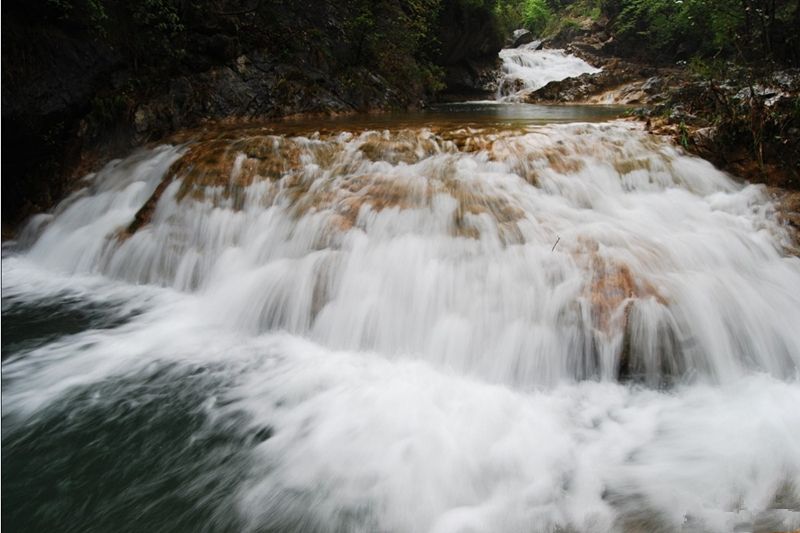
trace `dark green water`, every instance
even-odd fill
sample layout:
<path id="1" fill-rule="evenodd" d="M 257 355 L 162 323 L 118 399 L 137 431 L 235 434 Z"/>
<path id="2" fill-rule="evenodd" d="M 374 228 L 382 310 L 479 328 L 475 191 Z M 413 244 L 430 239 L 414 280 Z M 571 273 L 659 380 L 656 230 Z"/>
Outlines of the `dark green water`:
<path id="1" fill-rule="evenodd" d="M 118 306 L 109 306 L 92 302 L 87 302 L 75 296 L 64 296 L 60 298 L 41 302 L 35 305 L 17 300 L 6 298 L 2 299 L 2 320 L 3 324 L 2 347 L 2 355 L 3 359 L 50 343 L 65 335 L 75 334 L 91 329 L 104 329 L 118 327 L 137 315 L 137 311 L 121 311 Z"/>
<path id="2" fill-rule="evenodd" d="M 122 376 L 113 376 L 88 386 L 76 387 L 58 401 L 28 416 L 3 411 L 2 468 L 2 526 L 5 531 L 35 532 L 42 531 L 86 532 L 128 531 L 238 531 L 240 527 L 231 508 L 236 485 L 245 473 L 247 452 L 254 443 L 262 442 L 272 434 L 269 427 L 245 433 L 243 419 L 236 416 L 211 422 L 205 407 L 228 388 L 230 376 L 220 367 L 159 362 L 158 357 L 142 371 Z M 137 312 L 120 313 L 119 306 L 82 301 L 78 297 L 65 297 L 35 304 L 3 299 L 3 358 L 27 358 L 30 350 L 84 331 L 119 327 L 136 316 Z M 5 372 L 4 387 L 15 377 Z"/>

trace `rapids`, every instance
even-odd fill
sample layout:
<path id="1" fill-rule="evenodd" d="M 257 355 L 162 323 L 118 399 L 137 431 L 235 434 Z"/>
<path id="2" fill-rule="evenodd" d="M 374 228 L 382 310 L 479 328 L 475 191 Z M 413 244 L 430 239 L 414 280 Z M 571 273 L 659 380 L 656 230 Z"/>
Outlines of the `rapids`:
<path id="1" fill-rule="evenodd" d="M 579 76 L 583 74 L 593 74 L 601 71 L 583 60 L 562 50 L 556 49 L 548 49 L 536 50 L 540 43 L 535 42 L 516 48 L 503 49 L 500 53 L 502 64 L 503 75 L 498 84 L 496 96 L 498 100 L 509 101 L 523 101 L 526 94 L 541 88 L 551 82 Z"/>
<path id="2" fill-rule="evenodd" d="M 35 217 L 3 256 L 3 523 L 17 530 L 350 531 L 760 531 L 800 528 L 800 259 L 786 254 L 793 241 L 763 187 L 743 184 L 628 121 L 518 126 L 440 126 L 282 133 L 265 128 L 212 133 L 138 152 L 101 169 L 53 212 Z"/>

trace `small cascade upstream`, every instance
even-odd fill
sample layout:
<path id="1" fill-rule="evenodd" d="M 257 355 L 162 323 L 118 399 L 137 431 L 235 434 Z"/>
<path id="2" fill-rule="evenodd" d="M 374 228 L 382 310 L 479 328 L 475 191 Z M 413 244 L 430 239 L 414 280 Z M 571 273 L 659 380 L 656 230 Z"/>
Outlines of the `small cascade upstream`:
<path id="1" fill-rule="evenodd" d="M 77 528 L 109 529 L 120 519 L 177 530 L 406 531 L 730 531 L 737 528 L 800 528 L 800 384 L 800 259 L 785 254 L 792 241 L 763 187 L 744 185 L 628 121 L 515 128 L 411 128 L 284 134 L 255 129 L 209 135 L 184 144 L 143 150 L 106 166 L 53 212 L 34 218 L 3 260 L 3 314 L 7 325 L 47 314 L 72 317 L 70 331 L 32 333 L 3 353 L 5 488 L 20 516 L 67 517 L 75 501 L 26 498 L 26 486 L 49 485 L 64 479 L 98 499 L 74 520 Z M 564 54 L 521 50 L 506 58 L 524 70 Z M 592 69 L 569 60 L 568 72 Z M 95 445 L 117 455 L 92 456 Z"/>
<path id="2" fill-rule="evenodd" d="M 523 101 L 526 94 L 541 88 L 551 82 L 579 76 L 586 73 L 593 74 L 601 71 L 583 60 L 562 50 L 552 49 L 537 49 L 540 43 L 534 42 L 515 48 L 504 49 L 499 53 L 502 61 L 503 76 L 499 82 L 496 96 L 498 100 L 513 102 Z"/>

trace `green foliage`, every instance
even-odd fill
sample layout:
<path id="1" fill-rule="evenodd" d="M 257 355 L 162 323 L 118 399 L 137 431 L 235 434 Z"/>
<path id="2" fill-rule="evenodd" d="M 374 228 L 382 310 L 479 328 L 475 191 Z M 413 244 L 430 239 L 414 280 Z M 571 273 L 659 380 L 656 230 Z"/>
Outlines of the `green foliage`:
<path id="1" fill-rule="evenodd" d="M 111 125 L 119 121 L 127 111 L 129 107 L 129 102 L 126 96 L 120 93 L 115 93 L 104 96 L 96 96 L 92 102 L 91 116 L 100 124 L 105 125 Z"/>
<path id="2" fill-rule="evenodd" d="M 182 45 L 182 38 L 185 28 L 178 14 L 177 5 L 169 0 L 141 0 L 126 4 L 130 21 L 127 30 L 133 34 L 126 44 L 137 63 L 147 63 L 148 59 L 154 56 L 166 59 L 168 63 L 173 63 L 183 57 L 186 52 Z"/>
<path id="3" fill-rule="evenodd" d="M 766 59 L 786 64 L 800 65 L 800 33 L 796 30 L 800 22 L 800 3 L 794 0 L 630 0 L 497 0 L 493 12 L 506 32 L 524 26 L 541 35 L 553 35 L 589 21 L 611 21 L 607 28 L 614 34 L 622 47 L 652 59 L 677 60 L 695 57 L 730 57 L 761 63 Z"/>
<path id="4" fill-rule="evenodd" d="M 689 145 L 689 133 L 686 125 L 684 121 L 682 120 L 679 125 L 679 141 L 681 145 L 684 149 L 688 149 Z"/>
<path id="5" fill-rule="evenodd" d="M 441 0 L 356 0 L 351 5 L 352 14 L 344 23 L 344 43 L 348 52 L 347 58 L 351 67 L 368 65 L 375 69 L 391 82 L 398 85 L 417 84 L 435 91 L 442 73 L 434 67 L 432 61 L 435 50 L 430 44 L 435 42 L 435 26 L 439 12 Z M 477 0 L 462 0 L 473 3 Z"/>
<path id="6" fill-rule="evenodd" d="M 770 56 L 774 59 L 796 61 L 798 57 L 796 22 L 800 13 L 800 6 L 790 0 L 777 0 L 770 2 L 750 0 L 605 0 L 604 8 L 614 20 L 613 29 L 622 42 L 639 45 L 643 51 L 686 58 L 695 55 L 706 56 L 721 55 L 761 61 Z"/>
<path id="7" fill-rule="evenodd" d="M 729 69 L 729 65 L 727 61 L 719 58 L 710 58 L 695 56 L 689 60 L 687 67 L 689 72 L 700 78 L 711 80 L 715 80 L 723 79 L 727 76 Z"/>
<path id="8" fill-rule="evenodd" d="M 530 30 L 535 35 L 541 35 L 549 23 L 553 15 L 546 0 L 525 0 L 523 10 L 523 23 L 524 27 Z"/>
<path id="9" fill-rule="evenodd" d="M 55 20 L 61 26 L 74 33 L 85 33 L 120 52 L 134 63 L 137 70 L 141 67 L 158 70 L 172 68 L 185 54 L 184 44 L 186 28 L 180 16 L 180 10 L 190 8 L 199 9 L 198 0 L 137 0 L 133 1 L 111 0 L 34 0 L 42 9 L 42 19 Z"/>
<path id="10" fill-rule="evenodd" d="M 495 0 L 454 0 L 463 7 L 468 9 L 475 10 L 485 10 L 491 12 L 495 7 L 498 2 Z M 442 3 L 441 1 L 438 3 Z"/>
<path id="11" fill-rule="evenodd" d="M 494 6 L 492 11 L 500 29 L 507 34 L 516 29 L 520 28 L 523 24 L 524 15 L 523 15 L 525 3 L 520 0 L 498 0 Z"/>
<path id="12" fill-rule="evenodd" d="M 512 30 L 522 27 L 529 29 L 538 36 L 545 37 L 555 35 L 561 31 L 579 27 L 584 20 L 599 21 L 603 15 L 603 0 L 498 0 L 494 7 L 494 14 L 503 30 L 508 33 Z"/>
<path id="13" fill-rule="evenodd" d="M 70 0 L 47 0 L 46 4 L 48 8 L 58 14 L 59 18 L 65 19 L 69 18 L 73 11 L 74 7 Z"/>
<path id="14" fill-rule="evenodd" d="M 45 0 L 45 15 L 49 14 L 54 14 L 56 18 L 78 24 L 86 24 L 96 35 L 105 36 L 105 25 L 108 20 L 108 16 L 102 0 Z"/>
<path id="15" fill-rule="evenodd" d="M 183 30 L 184 28 L 177 13 L 176 7 L 170 3 L 163 0 L 139 0 L 141 1 L 131 3 L 132 14 L 134 22 L 143 27 L 149 27 L 157 32 L 173 35 Z"/>

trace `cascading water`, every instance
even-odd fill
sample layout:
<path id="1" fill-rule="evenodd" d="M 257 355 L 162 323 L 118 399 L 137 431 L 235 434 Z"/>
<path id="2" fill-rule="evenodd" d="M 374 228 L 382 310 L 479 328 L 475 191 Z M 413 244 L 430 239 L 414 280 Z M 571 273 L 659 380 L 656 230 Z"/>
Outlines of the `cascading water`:
<path id="1" fill-rule="evenodd" d="M 800 260 L 783 252 L 792 243 L 763 187 L 743 185 L 629 122 L 525 127 L 521 128 L 416 128 L 294 135 L 247 130 L 144 151 L 108 165 L 54 212 L 31 221 L 19 250 L 6 250 L 3 263 L 4 363 L 3 504 L 22 530 L 58 524 L 65 530 L 360 531 L 718 531 L 800 528 Z M 64 322 L 60 334 L 45 328 L 7 336 L 8 327 L 36 324 L 44 315 Z"/>
<path id="2" fill-rule="evenodd" d="M 503 76 L 498 84 L 497 99 L 510 102 L 523 101 L 526 94 L 543 87 L 551 82 L 579 76 L 583 74 L 593 74 L 601 71 L 579 58 L 558 49 L 537 49 L 541 43 L 535 42 L 515 48 L 504 49 L 500 53 L 503 67 Z"/>

